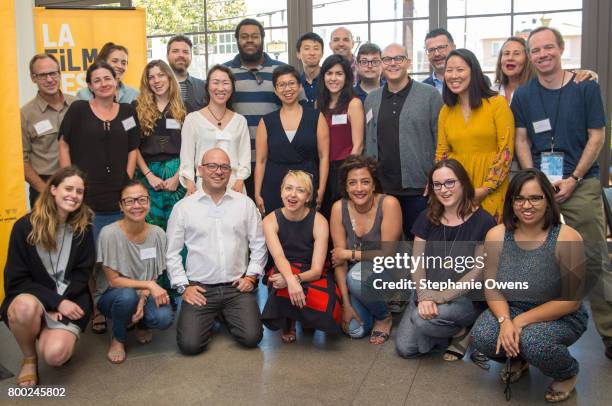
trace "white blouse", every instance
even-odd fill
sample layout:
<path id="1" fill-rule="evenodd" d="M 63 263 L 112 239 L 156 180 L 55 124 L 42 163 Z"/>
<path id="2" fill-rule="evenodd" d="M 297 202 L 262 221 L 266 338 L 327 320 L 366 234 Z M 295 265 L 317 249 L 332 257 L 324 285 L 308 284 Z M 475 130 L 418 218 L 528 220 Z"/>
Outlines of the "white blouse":
<path id="1" fill-rule="evenodd" d="M 230 189 L 238 179 L 245 180 L 251 175 L 251 151 L 250 138 L 246 118 L 239 114 L 234 112 L 232 118 L 224 129 L 219 128 L 205 118 L 198 110 L 187 115 L 184 121 L 181 132 L 180 171 L 180 181 L 182 185 L 186 186 L 186 180 L 192 180 L 199 189 L 201 183 L 201 179 L 197 170 L 204 154 L 208 150 L 215 147 L 221 148 L 229 155 L 232 171 L 227 188 Z"/>

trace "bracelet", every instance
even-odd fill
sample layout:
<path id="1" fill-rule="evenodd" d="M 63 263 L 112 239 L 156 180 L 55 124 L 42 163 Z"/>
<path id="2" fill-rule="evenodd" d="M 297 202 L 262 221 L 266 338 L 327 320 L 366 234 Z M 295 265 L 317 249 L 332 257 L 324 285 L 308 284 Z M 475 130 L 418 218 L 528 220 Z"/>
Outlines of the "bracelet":
<path id="1" fill-rule="evenodd" d="M 301 276 L 298 274 L 296 274 L 294 275 L 298 282 L 299 283 L 301 284 L 302 282 Z"/>
<path id="2" fill-rule="evenodd" d="M 253 286 L 256 286 L 257 282 L 257 278 L 254 276 L 251 275 L 247 276 L 242 277 L 247 280 L 253 284 Z"/>
<path id="3" fill-rule="evenodd" d="M 150 169 L 148 172 L 144 174 L 145 177 L 152 172 L 151 171 Z"/>
<path id="4" fill-rule="evenodd" d="M 355 248 L 353 248 L 351 252 L 351 261 L 355 261 Z"/>

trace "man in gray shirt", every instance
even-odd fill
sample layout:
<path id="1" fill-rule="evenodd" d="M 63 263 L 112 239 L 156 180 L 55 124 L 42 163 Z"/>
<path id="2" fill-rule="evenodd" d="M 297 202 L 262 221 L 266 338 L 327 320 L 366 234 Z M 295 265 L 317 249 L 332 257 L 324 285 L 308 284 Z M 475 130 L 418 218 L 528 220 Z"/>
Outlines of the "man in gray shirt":
<path id="1" fill-rule="evenodd" d="M 171 37 L 167 45 L 167 60 L 175 75 L 179 84 L 182 98 L 186 106 L 187 112 L 197 111 L 204 107 L 207 103 L 205 93 L 205 84 L 204 80 L 189 75 L 188 70 L 192 60 L 192 43 L 190 39 L 182 34 Z"/>

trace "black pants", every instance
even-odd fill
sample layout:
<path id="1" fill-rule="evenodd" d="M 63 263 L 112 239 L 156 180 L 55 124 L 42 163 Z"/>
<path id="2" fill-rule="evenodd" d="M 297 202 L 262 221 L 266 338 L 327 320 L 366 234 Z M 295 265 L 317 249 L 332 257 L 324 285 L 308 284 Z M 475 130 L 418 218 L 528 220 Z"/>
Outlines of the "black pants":
<path id="1" fill-rule="evenodd" d="M 419 215 L 427 206 L 427 198 L 421 195 L 402 196 L 394 195 L 399 201 L 402 212 L 403 228 L 404 240 L 409 241 L 414 241 L 414 236 L 411 231 L 414 224 Z"/>
<path id="2" fill-rule="evenodd" d="M 35 188 L 30 185 L 29 190 L 29 195 L 30 209 L 32 209 L 36 200 L 40 194 Z M 40 178 L 45 182 L 52 176 L 50 175 L 39 175 Z"/>

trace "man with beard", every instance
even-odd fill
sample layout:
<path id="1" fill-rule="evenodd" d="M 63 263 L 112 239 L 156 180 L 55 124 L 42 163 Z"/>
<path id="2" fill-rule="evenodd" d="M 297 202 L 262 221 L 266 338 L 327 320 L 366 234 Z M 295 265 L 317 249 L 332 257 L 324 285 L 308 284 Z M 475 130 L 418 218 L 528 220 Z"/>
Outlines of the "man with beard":
<path id="1" fill-rule="evenodd" d="M 435 87 L 441 94 L 443 89 L 445 64 L 448 53 L 456 48 L 451 34 L 446 30 L 442 28 L 431 30 L 425 37 L 425 49 L 431 67 L 433 71 L 430 77 L 427 78 L 422 82 Z"/>
<path id="2" fill-rule="evenodd" d="M 171 37 L 167 45 L 167 60 L 173 71 L 180 86 L 181 96 L 186 106 L 188 112 L 196 111 L 202 108 L 206 105 L 205 92 L 205 82 L 201 79 L 189 75 L 188 70 L 192 60 L 192 43 L 190 39 L 182 34 Z"/>
<path id="3" fill-rule="evenodd" d="M 223 64 L 230 68 L 235 78 L 235 91 L 232 98 L 234 111 L 246 117 L 251 139 L 251 164 L 254 169 L 255 153 L 255 135 L 257 127 L 262 116 L 276 110 L 280 107 L 280 102 L 274 92 L 274 87 L 272 81 L 272 72 L 278 66 L 285 63 L 272 59 L 267 53 L 263 52 L 263 43 L 265 35 L 264 29 L 261 23 L 254 19 L 248 18 L 241 21 L 234 30 L 239 52 L 233 59 Z M 253 177 L 251 176 L 245 182 L 248 195 L 252 197 L 254 192 Z"/>
<path id="4" fill-rule="evenodd" d="M 332 32 L 329 45 L 334 54 L 340 55 L 347 59 L 350 62 L 354 80 L 354 86 L 359 82 L 359 74 L 357 68 L 357 62 L 352 52 L 355 43 L 351 31 L 344 27 L 338 27 Z"/>

